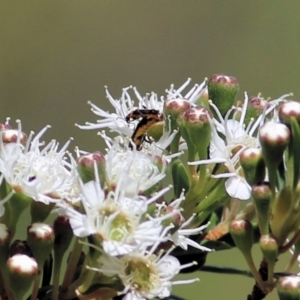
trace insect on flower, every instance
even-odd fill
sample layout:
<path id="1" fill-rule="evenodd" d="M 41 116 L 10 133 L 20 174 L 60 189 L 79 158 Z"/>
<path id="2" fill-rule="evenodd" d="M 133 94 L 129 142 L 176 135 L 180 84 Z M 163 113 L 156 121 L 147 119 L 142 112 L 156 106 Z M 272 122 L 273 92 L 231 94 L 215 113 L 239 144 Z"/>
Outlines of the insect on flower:
<path id="1" fill-rule="evenodd" d="M 127 123 L 131 120 L 138 120 L 138 119 L 146 117 L 151 118 L 151 117 L 159 115 L 159 111 L 155 109 L 135 109 L 126 116 L 125 119 Z"/>
<path id="2" fill-rule="evenodd" d="M 126 118 L 126 120 L 132 118 L 140 119 L 140 120 L 133 134 L 129 143 L 129 147 L 133 150 L 133 142 L 136 146 L 136 150 L 141 150 L 141 146 L 144 141 L 151 143 L 152 141 L 148 138 L 147 137 L 147 132 L 151 126 L 158 122 L 163 121 L 163 114 L 159 113 L 157 110 L 149 109 L 151 110 L 146 109 L 144 110 L 136 110 L 129 114 Z"/>

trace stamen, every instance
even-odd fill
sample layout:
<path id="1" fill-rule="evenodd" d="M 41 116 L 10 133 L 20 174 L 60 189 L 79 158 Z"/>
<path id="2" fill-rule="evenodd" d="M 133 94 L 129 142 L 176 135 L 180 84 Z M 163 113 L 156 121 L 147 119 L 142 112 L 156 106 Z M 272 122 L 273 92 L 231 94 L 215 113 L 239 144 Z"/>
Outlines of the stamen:
<path id="1" fill-rule="evenodd" d="M 201 97 L 205 90 L 205 86 L 207 85 L 208 78 L 205 78 L 203 82 L 199 85 L 192 95 L 185 96 L 188 97 L 189 101 L 193 103 Z"/>
<path id="2" fill-rule="evenodd" d="M 52 127 L 50 125 L 46 125 L 34 138 L 32 141 L 32 146 L 34 147 L 38 147 L 39 145 L 39 140 L 44 133 L 50 128 Z"/>
<path id="3" fill-rule="evenodd" d="M 175 97 L 178 96 L 178 97 L 182 97 L 181 92 L 190 84 L 191 80 L 191 78 L 189 78 L 181 85 L 182 86 L 178 88 L 177 91 L 176 90 L 173 96 Z"/>
<path id="4" fill-rule="evenodd" d="M 242 110 L 242 113 L 240 119 L 240 125 L 241 127 L 244 123 L 247 110 L 248 106 L 249 99 L 248 98 L 247 92 L 244 92 L 245 99 L 244 102 Z"/>

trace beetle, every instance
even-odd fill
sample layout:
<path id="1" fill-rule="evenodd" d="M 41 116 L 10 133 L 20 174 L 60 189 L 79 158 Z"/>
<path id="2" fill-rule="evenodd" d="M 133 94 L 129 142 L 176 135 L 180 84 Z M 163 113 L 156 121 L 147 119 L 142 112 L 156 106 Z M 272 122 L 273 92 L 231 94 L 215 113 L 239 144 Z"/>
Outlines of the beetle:
<path id="1" fill-rule="evenodd" d="M 161 114 L 156 110 L 152 110 L 150 111 L 155 111 L 155 113 L 150 113 L 148 109 L 146 114 L 145 112 L 143 117 L 142 117 L 137 125 L 135 130 L 132 135 L 131 140 L 129 143 L 129 147 L 133 150 L 133 142 L 136 146 L 137 151 L 142 149 L 142 143 L 145 141 L 151 143 L 150 139 L 147 140 L 147 132 L 151 126 L 163 120 L 163 114 Z"/>
<path id="2" fill-rule="evenodd" d="M 125 119 L 127 123 L 131 120 L 137 120 L 141 118 L 147 117 L 149 118 L 154 117 L 160 114 L 159 111 L 160 110 L 152 109 L 135 109 L 126 116 Z"/>

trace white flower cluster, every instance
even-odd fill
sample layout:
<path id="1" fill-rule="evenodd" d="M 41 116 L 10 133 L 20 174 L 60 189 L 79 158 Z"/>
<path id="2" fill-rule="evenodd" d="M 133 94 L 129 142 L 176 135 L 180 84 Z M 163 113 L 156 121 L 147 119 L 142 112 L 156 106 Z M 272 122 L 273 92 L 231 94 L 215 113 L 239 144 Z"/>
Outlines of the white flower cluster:
<path id="1" fill-rule="evenodd" d="M 67 148 L 70 142 L 70 140 L 58 151 L 59 144 L 54 140 L 46 145 L 39 140 L 50 126 L 47 126 L 43 129 L 33 138 L 33 131 L 28 138 L 21 130 L 21 124 L 18 120 L 19 125 L 17 130 L 11 129 L 8 120 L 1 131 L 0 148 L 0 161 L 1 183 L 4 178 L 11 188 L 11 192 L 6 198 L 1 200 L 1 215 L 4 214 L 4 205 L 13 193 L 17 193 L 22 194 L 37 202 L 41 202 L 47 205 L 50 203 L 55 203 L 60 199 L 78 200 L 79 194 L 76 189 L 78 177 L 76 172 L 75 165 L 70 164 L 65 158 Z"/>
<path id="2" fill-rule="evenodd" d="M 126 116 L 136 108 L 162 111 L 163 99 L 159 99 L 155 93 L 143 97 L 132 87 L 124 89 L 120 100 L 116 100 L 106 91 L 109 100 L 117 112 L 110 115 L 91 103 L 93 112 L 103 118 L 98 123 L 78 127 L 90 129 L 106 127 L 119 134 L 113 139 L 106 136 L 104 132 L 100 133 L 108 147 L 103 163 L 105 167 L 103 178 L 99 175 L 96 162 L 94 162 L 94 180 L 82 182 L 77 171 L 78 164 L 72 156 L 66 151 L 70 141 L 59 149 L 59 144 L 54 140 L 47 144 L 42 143 L 41 138 L 50 126 L 46 126 L 35 137 L 33 132 L 27 137 L 23 132 L 19 120 L 17 130 L 12 130 L 8 122 L 1 127 L 0 152 L 0 163 L 1 183 L 9 186 L 10 191 L 5 199 L 1 200 L 1 215 L 5 215 L 6 203 L 14 195 L 23 195 L 29 201 L 41 202 L 46 205 L 55 205 L 59 213 L 68 217 L 75 236 L 83 238 L 92 235 L 98 241 L 98 245 L 89 245 L 96 247 L 100 254 L 97 263 L 89 264 L 89 268 L 100 272 L 110 278 L 116 278 L 123 283 L 124 289 L 118 292 L 124 295 L 124 299 L 149 299 L 157 297 L 163 298 L 169 296 L 172 284 L 189 283 L 198 280 L 170 281 L 182 268 L 191 267 L 194 263 L 181 265 L 176 257 L 170 254 L 176 246 L 186 250 L 189 245 L 203 251 L 211 251 L 188 237 L 201 233 L 207 225 L 192 229 L 187 228 L 194 216 L 185 221 L 181 213 L 181 204 L 184 199 L 184 194 L 167 205 L 163 200 L 165 193 L 170 190 L 171 186 L 163 188 L 162 181 L 165 177 L 170 160 L 180 154 L 165 155 L 165 149 L 171 144 L 176 132 L 165 131 L 157 143 L 143 143 L 142 152 L 128 144 L 138 122 L 125 122 Z M 182 97 L 181 91 L 190 83 L 190 78 L 178 91 L 171 87 L 167 92 L 169 98 L 185 97 L 193 102 L 203 93 L 205 82 L 200 85 L 195 85 L 192 90 Z M 133 90 L 139 102 L 136 107 L 128 94 L 129 89 Z"/>
<path id="3" fill-rule="evenodd" d="M 68 205 L 59 204 L 62 213 L 68 216 L 75 235 L 79 237 L 84 237 L 93 235 L 102 246 L 97 248 L 101 253 L 97 266 L 89 266 L 89 268 L 100 272 L 109 277 L 118 277 L 124 285 L 124 290 L 119 293 L 126 294 L 125 299 L 150 299 L 156 297 L 163 298 L 170 295 L 172 283 L 171 279 L 183 268 L 191 266 L 191 264 L 180 266 L 179 261 L 169 253 L 177 246 L 187 249 L 188 244 L 203 251 L 210 251 L 189 238 L 190 235 L 199 234 L 206 226 L 193 229 L 185 229 L 193 217 L 185 222 L 181 215 L 180 203 L 184 200 L 183 196 L 167 205 L 162 201 L 163 196 L 171 187 L 161 189 L 161 180 L 165 177 L 167 158 L 161 157 L 160 167 L 156 164 L 155 157 L 141 151 L 126 149 L 121 150 L 119 144 L 115 143 L 110 148 L 105 158 L 105 184 L 102 189 L 98 173 L 94 172 L 96 180 L 81 184 L 81 203 L 83 208 L 82 212 Z M 167 251 L 160 250 L 164 243 Z M 194 282 L 190 280 L 182 283 Z"/>
<path id="4" fill-rule="evenodd" d="M 136 109 L 144 109 L 162 111 L 163 99 L 158 99 L 157 95 L 153 93 L 143 98 L 134 87 L 124 89 L 120 100 L 114 100 L 106 89 L 107 97 L 115 109 L 115 113 L 110 114 L 90 103 L 93 112 L 102 118 L 97 124 L 88 123 L 84 126 L 77 126 L 83 129 L 101 129 L 106 127 L 119 135 L 113 139 L 107 136 L 103 132 L 99 134 L 104 138 L 108 148 L 105 158 L 105 175 L 101 177 L 95 171 L 95 180 L 81 185 L 82 212 L 67 205 L 62 206 L 61 212 L 68 216 L 75 235 L 82 237 L 92 235 L 98 239 L 101 246 L 96 248 L 102 253 L 98 260 L 99 266 L 89 266 L 90 269 L 98 271 L 107 276 L 120 279 L 125 289 L 119 293 L 126 295 L 123 299 L 151 299 L 156 297 L 164 298 L 170 295 L 171 285 L 176 284 L 193 282 L 198 279 L 176 282 L 170 280 L 183 268 L 190 267 L 193 263 L 180 266 L 178 259 L 170 254 L 177 245 L 185 250 L 189 245 L 203 251 L 212 251 L 191 239 L 188 236 L 199 234 L 207 225 L 192 229 L 185 228 L 192 222 L 194 216 L 185 221 L 182 216 L 180 204 L 184 199 L 183 192 L 179 199 L 173 201 L 168 205 L 163 201 L 164 194 L 172 187 L 162 188 L 162 181 L 166 174 L 167 167 L 172 157 L 176 157 L 181 154 L 164 155 L 166 147 L 171 143 L 176 132 L 165 132 L 157 143 L 144 143 L 141 151 L 130 148 L 128 143 L 140 119 L 136 122 L 126 122 L 126 116 Z M 204 82 L 200 87 L 196 85 L 185 97 L 191 100 L 197 98 L 203 92 Z M 174 98 L 183 96 L 172 87 L 168 92 L 168 97 Z M 139 103 L 136 107 L 129 93 L 132 88 Z M 182 89 L 191 81 L 189 79 Z"/>

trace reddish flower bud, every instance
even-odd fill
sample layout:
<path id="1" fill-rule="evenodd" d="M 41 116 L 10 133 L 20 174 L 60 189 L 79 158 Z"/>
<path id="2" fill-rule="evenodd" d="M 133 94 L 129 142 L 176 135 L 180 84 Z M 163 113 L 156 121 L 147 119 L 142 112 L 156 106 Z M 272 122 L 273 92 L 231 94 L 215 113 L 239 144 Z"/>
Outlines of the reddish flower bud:
<path id="1" fill-rule="evenodd" d="M 239 86 L 236 78 L 232 76 L 229 76 L 221 74 L 215 74 L 209 79 L 208 84 L 208 93 L 209 97 L 212 101 L 218 108 L 222 116 L 224 116 L 230 108 L 231 108 L 235 101 L 236 96 L 239 90 Z"/>

